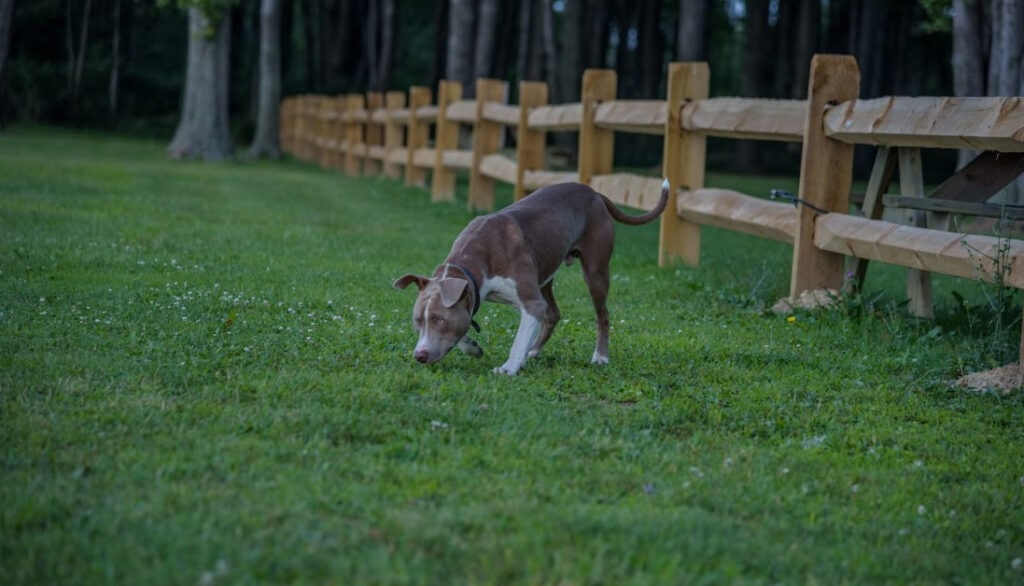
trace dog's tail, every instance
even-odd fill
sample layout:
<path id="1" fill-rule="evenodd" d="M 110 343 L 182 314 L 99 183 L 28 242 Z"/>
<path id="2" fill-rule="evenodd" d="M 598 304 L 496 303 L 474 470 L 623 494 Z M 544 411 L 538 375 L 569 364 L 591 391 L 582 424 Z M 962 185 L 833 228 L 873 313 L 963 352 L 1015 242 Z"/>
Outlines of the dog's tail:
<path id="1" fill-rule="evenodd" d="M 602 196 L 606 206 L 611 216 L 619 222 L 629 225 L 640 225 L 648 223 L 659 217 L 666 207 L 670 189 L 670 185 L 667 177 L 663 183 L 659 201 L 655 208 L 644 214 L 636 216 L 632 216 L 625 213 L 620 210 L 606 197 Z"/>

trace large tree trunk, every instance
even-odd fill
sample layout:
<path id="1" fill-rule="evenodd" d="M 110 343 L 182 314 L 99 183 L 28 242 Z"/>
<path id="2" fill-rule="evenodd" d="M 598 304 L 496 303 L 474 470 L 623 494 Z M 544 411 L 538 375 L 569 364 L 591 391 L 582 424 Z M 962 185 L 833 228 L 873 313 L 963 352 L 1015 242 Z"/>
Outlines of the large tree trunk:
<path id="1" fill-rule="evenodd" d="M 224 160 L 232 155 L 232 145 L 228 121 L 228 97 L 230 30 L 230 19 L 226 14 L 214 25 L 200 9 L 189 8 L 189 33 L 187 67 L 180 122 L 167 151 L 171 158 L 197 158 L 209 161 Z"/>
<path id="2" fill-rule="evenodd" d="M 765 66 L 765 60 L 769 57 L 764 50 L 767 39 L 769 8 L 769 0 L 748 0 L 746 4 L 746 14 L 744 22 L 745 32 L 742 51 L 742 69 L 740 83 L 740 94 L 745 97 L 759 97 L 763 89 L 763 78 Z M 758 166 L 758 144 L 749 140 L 740 140 L 736 146 L 736 167 L 744 172 L 754 172 Z"/>
<path id="3" fill-rule="evenodd" d="M 246 154 L 250 158 L 267 157 L 276 159 L 280 156 L 279 143 L 279 106 L 281 94 L 281 62 L 280 57 L 281 35 L 281 0 L 261 0 L 260 15 L 260 37 L 258 79 L 258 98 L 255 136 Z"/>
<path id="4" fill-rule="evenodd" d="M 473 90 L 470 86 L 474 58 L 473 53 L 475 48 L 474 37 L 475 10 L 473 0 L 450 0 L 449 7 L 446 68 L 445 76 L 446 80 L 461 82 L 466 95 L 471 95 Z"/>
<path id="5" fill-rule="evenodd" d="M 609 30 L 609 0 L 586 0 L 588 7 L 585 14 L 585 21 L 583 30 L 589 33 L 589 42 L 586 46 L 585 61 L 584 68 L 602 68 L 606 66 L 606 54 L 608 46 Z"/>
<path id="6" fill-rule="evenodd" d="M 983 46 L 983 18 L 981 0 L 953 0 L 952 30 L 952 63 L 954 90 L 955 96 L 985 96 L 985 71 Z"/>
<path id="7" fill-rule="evenodd" d="M 706 43 L 707 39 L 707 12 L 708 4 L 707 0 L 679 0 L 679 11 L 678 34 L 676 46 L 676 58 L 680 61 L 703 61 L 707 59 Z"/>
<path id="8" fill-rule="evenodd" d="M 995 96 L 1017 96 L 1022 89 L 1021 61 L 1024 50 L 1024 8 L 1019 0 L 994 0 L 992 4 L 992 48 L 990 62 L 989 94 Z M 1020 178 L 1009 186 L 992 200 L 1010 204 L 1024 204 L 1024 178 Z"/>
<path id="9" fill-rule="evenodd" d="M 386 89 L 391 69 L 391 55 L 393 44 L 394 13 L 395 9 L 394 0 L 382 0 L 369 3 L 367 24 L 365 28 L 367 41 L 366 54 L 368 65 L 368 86 L 371 91 L 382 91 Z"/>
<path id="10" fill-rule="evenodd" d="M 479 4 L 475 40 L 476 44 L 474 66 L 474 77 L 478 78 L 494 76 L 495 32 L 499 9 L 499 0 L 481 0 Z"/>
<path id="11" fill-rule="evenodd" d="M 638 22 L 639 36 L 638 58 L 639 62 L 638 67 L 641 74 L 639 88 L 639 98 L 644 99 L 650 99 L 656 97 L 663 70 L 662 60 L 663 48 L 663 41 L 660 28 L 661 14 L 661 2 L 647 2 L 640 4 L 640 10 Z"/>
<path id="12" fill-rule="evenodd" d="M 0 81 L 2 81 L 4 68 L 10 44 L 12 15 L 15 0 L 0 0 Z"/>
<path id="13" fill-rule="evenodd" d="M 800 0 L 797 25 L 796 44 L 794 52 L 794 68 L 793 83 L 789 93 L 791 97 L 801 99 L 806 98 L 811 60 L 817 49 L 817 41 L 820 29 L 820 0 Z"/>
<path id="14" fill-rule="evenodd" d="M 562 101 L 560 96 L 557 96 L 557 92 L 560 87 L 559 76 L 557 69 L 558 58 L 554 34 L 554 17 L 551 0 L 540 0 L 539 12 L 544 62 L 544 76 L 550 90 L 556 93 L 556 97 L 556 101 Z"/>
<path id="15" fill-rule="evenodd" d="M 564 9 L 561 38 L 562 42 L 559 52 L 559 88 L 556 94 L 559 101 L 570 103 L 579 101 L 582 76 L 581 53 L 581 30 L 583 14 L 583 4 L 585 0 L 566 0 Z M 567 133 L 555 133 L 556 139 Z"/>

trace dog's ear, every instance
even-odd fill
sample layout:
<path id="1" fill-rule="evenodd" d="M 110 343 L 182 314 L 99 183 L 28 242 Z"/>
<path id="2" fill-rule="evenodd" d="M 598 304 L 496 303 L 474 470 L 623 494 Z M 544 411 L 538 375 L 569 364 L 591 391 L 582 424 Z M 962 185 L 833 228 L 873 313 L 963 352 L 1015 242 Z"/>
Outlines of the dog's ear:
<path id="1" fill-rule="evenodd" d="M 445 278 L 438 281 L 441 293 L 442 304 L 447 308 L 454 306 L 460 300 L 469 284 L 467 280 L 456 278 Z"/>
<path id="2" fill-rule="evenodd" d="M 415 282 L 419 290 L 421 290 L 426 286 L 429 281 L 429 278 L 422 276 L 410 274 L 407 274 L 394 281 L 393 286 L 397 289 L 404 289 L 409 285 Z"/>

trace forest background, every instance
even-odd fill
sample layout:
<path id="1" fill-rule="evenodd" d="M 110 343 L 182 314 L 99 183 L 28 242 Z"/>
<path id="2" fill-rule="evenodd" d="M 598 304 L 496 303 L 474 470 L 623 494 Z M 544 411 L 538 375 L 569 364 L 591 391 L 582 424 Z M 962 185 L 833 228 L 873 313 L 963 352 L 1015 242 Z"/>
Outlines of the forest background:
<path id="1" fill-rule="evenodd" d="M 224 147 L 230 150 L 253 140 L 261 118 L 277 114 L 260 111 L 261 80 L 278 74 L 276 97 L 306 93 L 334 94 L 375 90 L 404 90 L 413 85 L 436 87 L 438 79 L 462 80 L 470 97 L 474 78 L 489 77 L 510 81 L 511 103 L 519 80 L 548 81 L 552 103 L 578 102 L 582 70 L 594 66 L 618 71 L 620 98 L 657 99 L 663 97 L 667 62 L 705 59 L 711 64 L 713 95 L 800 99 L 806 96 L 808 63 L 815 52 L 854 54 L 861 66 L 861 98 L 889 95 L 1024 95 L 1024 0 L 231 0 L 0 0 L 0 123 L 25 122 L 108 129 L 169 139 L 185 122 L 190 44 L 198 40 L 218 42 L 223 73 Z M 781 172 L 798 163 L 799 149 L 761 150 L 743 143 L 717 159 L 734 172 Z M 620 144 L 626 164 L 655 164 L 661 146 Z M 261 60 L 261 27 L 279 42 L 275 59 Z"/>

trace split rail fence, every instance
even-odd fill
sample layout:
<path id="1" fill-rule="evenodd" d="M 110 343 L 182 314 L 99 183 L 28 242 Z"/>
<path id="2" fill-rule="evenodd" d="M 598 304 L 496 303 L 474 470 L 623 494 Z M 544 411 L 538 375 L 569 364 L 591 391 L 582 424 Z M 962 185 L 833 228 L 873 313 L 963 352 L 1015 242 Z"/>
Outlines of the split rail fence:
<path id="1" fill-rule="evenodd" d="M 974 278 L 1024 290 L 1024 240 L 950 232 L 950 213 L 1022 219 L 1021 209 L 984 203 L 1024 171 L 1024 98 L 889 97 L 858 100 L 860 71 L 852 56 L 819 54 L 812 59 L 807 100 L 776 100 L 709 96 L 710 69 L 706 63 L 674 63 L 669 66 L 666 98 L 655 100 L 618 100 L 616 72 L 594 69 L 584 72 L 580 103 L 549 104 L 546 83 L 520 82 L 518 104 L 507 104 L 508 84 L 498 80 L 478 79 L 474 100 L 463 99 L 461 84 L 442 80 L 435 103 L 430 87 L 413 87 L 406 92 L 292 96 L 281 103 L 281 148 L 297 157 L 352 174 L 381 174 L 424 187 L 429 183 L 433 201 L 453 201 L 456 171 L 469 171 L 469 209 L 493 210 L 495 180 L 513 185 L 516 200 L 543 186 L 570 180 L 588 184 L 619 204 L 648 211 L 657 203 L 663 179 L 612 171 L 615 133 L 662 135 L 664 172 L 674 194 L 660 222 L 659 265 L 699 263 L 701 225 L 711 225 L 793 244 L 790 301 L 807 291 L 841 290 L 847 277 L 846 256 L 853 262 L 856 285 L 862 285 L 869 260 L 905 266 L 911 313 L 924 317 L 932 316 L 931 272 Z M 797 205 L 772 201 L 728 190 L 704 188 L 706 140 L 708 136 L 803 143 Z M 921 169 L 921 148 L 971 149 L 981 154 L 931 192 L 926 194 Z M 578 165 L 576 171 L 561 172 L 544 169 L 547 132 L 579 132 Z M 876 157 L 860 212 L 850 213 L 853 149 L 856 144 L 875 146 Z M 503 154 L 502 136 L 506 128 L 515 135 L 515 158 Z M 904 224 L 881 220 L 886 207 L 900 209 Z M 459 135 L 470 129 L 472 149 L 459 149 Z M 887 194 L 898 172 L 900 195 Z M 1019 352 L 1024 366 L 1024 341 Z"/>

